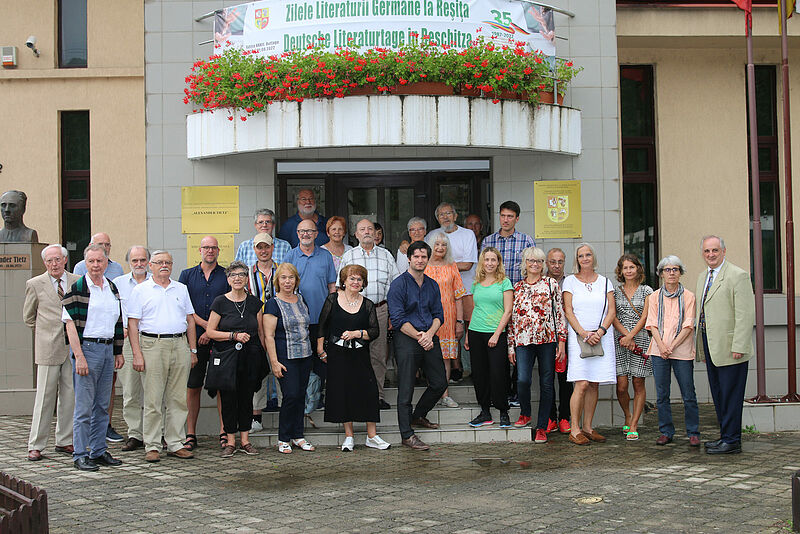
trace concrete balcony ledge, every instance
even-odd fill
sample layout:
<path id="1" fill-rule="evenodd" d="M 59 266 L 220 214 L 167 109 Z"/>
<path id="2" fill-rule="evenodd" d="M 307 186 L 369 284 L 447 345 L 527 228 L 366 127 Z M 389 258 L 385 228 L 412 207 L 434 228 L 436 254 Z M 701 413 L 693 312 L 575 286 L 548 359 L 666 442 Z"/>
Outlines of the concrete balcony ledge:
<path id="1" fill-rule="evenodd" d="M 404 96 L 377 95 L 373 96 L 353 96 L 336 99 L 273 103 L 266 111 L 241 120 L 245 115 L 223 111 L 187 115 L 187 154 L 189 159 L 199 159 L 249 152 L 309 148 L 383 146 L 447 146 L 514 149 L 555 153 L 575 156 L 581 153 L 581 112 L 576 109 L 553 105 L 538 105 L 512 100 L 504 100 L 497 104 L 488 99 L 457 96 Z"/>

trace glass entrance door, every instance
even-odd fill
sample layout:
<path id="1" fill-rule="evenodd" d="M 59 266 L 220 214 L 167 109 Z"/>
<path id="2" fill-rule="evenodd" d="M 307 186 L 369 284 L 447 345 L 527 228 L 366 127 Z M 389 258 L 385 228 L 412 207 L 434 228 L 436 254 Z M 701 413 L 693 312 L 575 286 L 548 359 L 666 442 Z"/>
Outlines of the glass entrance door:
<path id="1" fill-rule="evenodd" d="M 426 212 L 426 195 L 423 189 L 423 180 L 417 176 L 404 177 L 376 177 L 342 178 L 337 181 L 338 212 L 346 214 L 350 244 L 356 245 L 355 232 L 357 222 L 365 218 L 380 223 L 383 229 L 383 245 L 394 254 L 400 242 L 407 237 L 407 221 L 417 214 Z"/>

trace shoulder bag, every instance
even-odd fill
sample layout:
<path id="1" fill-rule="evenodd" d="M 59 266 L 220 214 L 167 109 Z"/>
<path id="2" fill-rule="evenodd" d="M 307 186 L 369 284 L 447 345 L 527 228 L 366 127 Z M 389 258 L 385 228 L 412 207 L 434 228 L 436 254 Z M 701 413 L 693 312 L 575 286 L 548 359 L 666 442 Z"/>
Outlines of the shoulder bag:
<path id="1" fill-rule="evenodd" d="M 212 347 L 208 364 L 205 383 L 205 389 L 212 391 L 232 391 L 236 390 L 236 374 L 239 354 L 243 346 L 239 341 L 229 348 L 220 350 L 215 342 Z"/>
<path id="2" fill-rule="evenodd" d="M 602 341 L 595 345 L 591 345 L 576 335 L 580 350 L 580 358 L 602 357 L 604 354 L 602 345 Z M 606 277 L 606 282 L 604 294 L 604 304 L 601 316 L 600 323 L 601 324 L 607 308 L 607 296 L 608 280 Z"/>

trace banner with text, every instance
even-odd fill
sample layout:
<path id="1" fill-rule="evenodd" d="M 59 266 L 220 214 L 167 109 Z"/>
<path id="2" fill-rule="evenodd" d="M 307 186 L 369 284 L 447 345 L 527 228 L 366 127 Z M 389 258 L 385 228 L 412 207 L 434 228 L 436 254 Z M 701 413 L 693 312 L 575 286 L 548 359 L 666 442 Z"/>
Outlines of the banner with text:
<path id="1" fill-rule="evenodd" d="M 535 4 L 504 0 L 266 0 L 229 7 L 215 12 L 214 41 L 223 49 L 233 46 L 268 56 L 319 45 L 332 50 L 338 47 L 397 48 L 413 40 L 412 35 L 427 36 L 439 44 L 448 44 L 456 48 L 465 48 L 480 35 L 503 45 L 523 40 L 533 50 L 538 50 L 549 56 L 555 56 L 555 28 L 552 10 Z"/>

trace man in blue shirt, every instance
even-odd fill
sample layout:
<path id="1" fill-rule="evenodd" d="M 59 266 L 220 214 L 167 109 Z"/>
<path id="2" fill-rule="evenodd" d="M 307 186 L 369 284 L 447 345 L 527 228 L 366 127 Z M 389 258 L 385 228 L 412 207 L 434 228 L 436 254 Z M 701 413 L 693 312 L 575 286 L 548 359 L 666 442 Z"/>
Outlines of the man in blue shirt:
<path id="1" fill-rule="evenodd" d="M 329 241 L 326 231 L 327 218 L 317 212 L 316 202 L 314 192 L 309 189 L 302 189 L 297 194 L 297 213 L 282 224 L 279 233 L 280 238 L 290 243 L 292 247 L 298 247 L 299 241 L 297 231 L 298 225 L 303 221 L 308 220 L 314 223 L 318 231 L 315 238 L 315 246 L 320 247 Z"/>
<path id="2" fill-rule="evenodd" d="M 432 249 L 424 242 L 414 242 L 408 247 L 407 254 L 409 261 L 409 269 L 392 282 L 387 296 L 390 320 L 395 330 L 394 341 L 398 380 L 398 422 L 403 444 L 415 450 L 428 450 L 429 446 L 417 437 L 412 429 L 412 425 L 436 430 L 439 426 L 425 418 L 446 389 L 447 381 L 438 338 L 436 334 L 444 319 L 439 286 L 434 280 L 424 274 Z M 419 367 L 423 369 L 429 385 L 419 400 L 412 414 L 412 402 L 416 372 Z"/>
<path id="3" fill-rule="evenodd" d="M 92 235 L 90 244 L 101 245 L 105 250 L 107 255 L 110 256 L 111 246 L 111 240 L 109 234 L 102 232 Z M 107 279 L 112 280 L 119 276 L 125 274 L 121 265 L 109 259 L 104 275 Z M 83 276 L 87 274 L 87 270 L 85 260 L 81 260 L 74 267 L 73 273 L 79 276 Z"/>
<path id="4" fill-rule="evenodd" d="M 266 208 L 256 210 L 254 217 L 254 226 L 257 234 L 264 233 L 269 234 L 273 240 L 272 260 L 275 264 L 279 264 L 285 261 L 285 257 L 292 247 L 286 240 L 274 238 L 275 215 L 273 211 Z M 256 264 L 258 260 L 253 239 L 248 239 L 240 244 L 235 255 L 235 261 L 240 261 L 251 267 Z"/>
<path id="5" fill-rule="evenodd" d="M 514 285 L 524 278 L 520 266 L 522 251 L 526 248 L 535 246 L 534 240 L 529 235 L 519 232 L 516 228 L 521 210 L 519 204 L 510 200 L 502 203 L 499 209 L 500 230 L 484 238 L 481 244 L 481 249 L 491 247 L 497 248 L 502 256 L 505 274 Z"/>
<path id="6" fill-rule="evenodd" d="M 180 275 L 179 282 L 186 285 L 193 308 L 197 335 L 197 364 L 190 370 L 187 386 L 187 440 L 184 445 L 191 451 L 197 446 L 196 433 L 196 425 L 199 413 L 201 392 L 204 382 L 211 346 L 210 340 L 205 331 L 213 302 L 217 296 L 224 294 L 230 290 L 224 268 L 218 264 L 219 248 L 217 239 L 212 236 L 206 236 L 201 241 L 199 249 L 201 261 L 197 266 L 183 270 Z M 218 411 L 220 408 L 220 397 L 217 396 Z M 220 413 L 220 433 L 223 433 Z"/>

